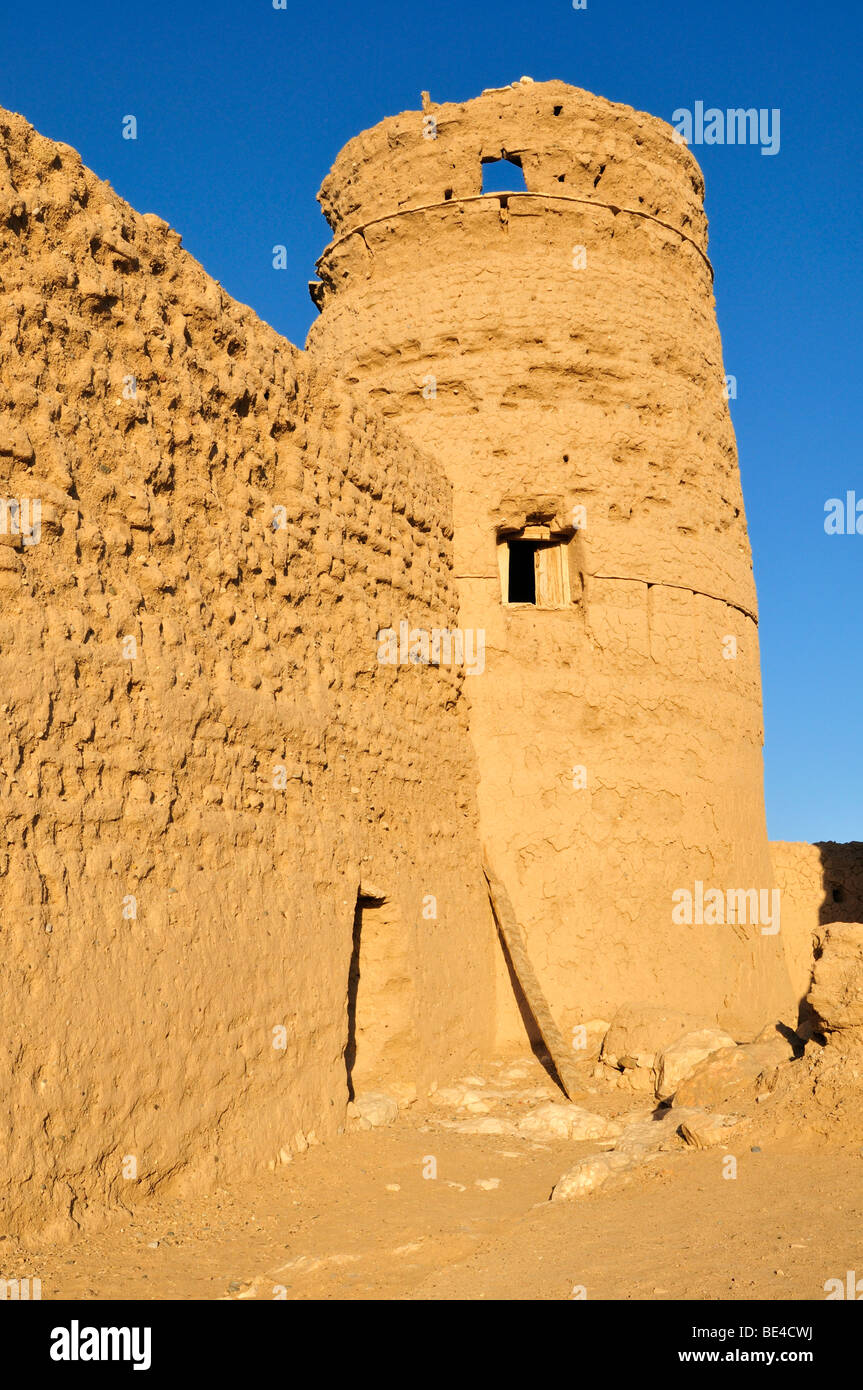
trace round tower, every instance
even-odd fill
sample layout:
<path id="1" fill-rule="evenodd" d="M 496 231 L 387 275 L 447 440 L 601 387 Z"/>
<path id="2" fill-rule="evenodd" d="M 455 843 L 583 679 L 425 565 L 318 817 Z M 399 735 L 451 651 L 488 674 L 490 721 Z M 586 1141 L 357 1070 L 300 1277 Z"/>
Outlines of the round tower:
<path id="1" fill-rule="evenodd" d="M 564 1028 L 642 1000 L 716 1019 L 745 1036 L 789 1006 L 790 990 L 774 908 L 763 799 L 761 698 L 755 590 L 713 293 L 700 167 L 666 123 L 561 83 L 523 81 L 462 104 L 432 105 L 388 119 L 347 143 L 318 195 L 333 232 L 311 292 L 322 313 L 309 334 L 308 351 L 438 460 L 452 481 L 461 627 L 484 634 L 485 668 L 468 681 L 484 843 L 516 906 L 538 974 Z"/>

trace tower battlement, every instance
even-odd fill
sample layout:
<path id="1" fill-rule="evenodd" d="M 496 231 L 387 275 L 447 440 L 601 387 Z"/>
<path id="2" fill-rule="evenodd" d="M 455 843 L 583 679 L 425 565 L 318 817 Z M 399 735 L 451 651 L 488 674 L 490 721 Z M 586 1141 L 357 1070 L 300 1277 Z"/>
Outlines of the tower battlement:
<path id="1" fill-rule="evenodd" d="M 665 223 L 706 253 L 707 226 L 703 208 L 704 180 L 696 160 L 666 122 L 559 81 L 537 83 L 522 81 L 462 103 L 426 104 L 425 109 L 392 116 L 347 142 L 320 189 L 319 202 L 336 236 L 373 221 L 413 207 L 479 196 L 482 192 L 482 164 L 505 156 L 521 167 L 527 192 L 558 198 L 586 199 L 600 207 L 611 205 Z"/>

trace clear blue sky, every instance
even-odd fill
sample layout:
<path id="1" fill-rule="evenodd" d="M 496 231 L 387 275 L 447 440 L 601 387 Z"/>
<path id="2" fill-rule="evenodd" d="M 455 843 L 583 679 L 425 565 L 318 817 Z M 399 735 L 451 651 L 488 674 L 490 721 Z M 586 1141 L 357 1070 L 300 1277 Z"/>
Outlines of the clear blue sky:
<path id="1" fill-rule="evenodd" d="M 719 0 L 684 4 L 658 0 L 587 0 L 587 10 L 575 11 L 570 0 L 342 0 L 274 9 L 271 0 L 151 0 L 146 4 L 45 0 L 27 5 L 9 2 L 0 16 L 0 104 L 24 114 L 42 133 L 68 143 L 134 207 L 162 215 L 183 234 L 185 245 L 228 290 L 300 346 L 315 313 L 305 288 L 328 235 L 314 197 L 338 150 L 352 135 L 391 113 L 418 107 L 422 88 L 438 100 L 462 100 L 526 74 L 538 80 L 556 77 L 671 120 L 674 109 L 694 106 L 781 108 L 781 149 L 771 158 L 753 147 L 717 145 L 693 149 L 704 170 L 726 370 L 738 379 L 738 399 L 732 403 L 760 598 L 769 830 L 773 839 L 863 839 L 863 730 L 859 714 L 863 663 L 863 535 L 826 536 L 823 503 L 852 489 L 863 500 L 861 453 L 861 210 L 863 18 L 856 0 Z M 288 246 L 288 270 L 272 269 L 272 246 Z M 138 141 L 121 139 L 122 117 L 138 119 Z"/>

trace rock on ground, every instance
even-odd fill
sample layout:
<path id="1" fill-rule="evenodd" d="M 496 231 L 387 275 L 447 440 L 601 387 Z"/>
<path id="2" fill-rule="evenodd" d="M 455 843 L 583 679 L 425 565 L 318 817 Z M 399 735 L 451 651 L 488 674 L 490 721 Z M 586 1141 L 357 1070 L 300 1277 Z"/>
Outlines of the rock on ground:
<path id="1" fill-rule="evenodd" d="M 741 1116 L 713 1113 L 692 1116 L 680 1124 L 680 1133 L 685 1142 L 693 1148 L 706 1149 L 721 1144 L 727 1144 L 741 1126 Z"/>
<path id="2" fill-rule="evenodd" d="M 442 1087 L 430 1094 L 429 1099 L 433 1105 L 443 1107 L 450 1107 L 454 1109 L 462 1109 L 472 1114 L 487 1114 L 493 1107 L 493 1100 L 473 1087 L 461 1084 L 448 1087 Z"/>
<path id="3" fill-rule="evenodd" d="M 539 1106 L 518 1123 L 518 1132 L 531 1138 L 544 1139 L 599 1140 L 616 1138 L 622 1134 L 622 1128 L 616 1122 L 572 1104 L 550 1102 Z"/>
<path id="4" fill-rule="evenodd" d="M 675 1108 L 692 1106 L 710 1109 L 720 1108 L 731 1099 L 755 1095 L 771 1089 L 779 1067 L 794 1057 L 793 1049 L 781 1037 L 777 1041 L 759 1042 L 721 1049 L 706 1058 L 677 1089 L 672 1103 Z"/>
<path id="5" fill-rule="evenodd" d="M 586 1195 L 604 1184 L 610 1177 L 627 1172 L 647 1163 L 659 1153 L 682 1145 L 677 1131 L 683 1118 L 689 1123 L 706 1119 L 705 1113 L 699 1110 L 673 1111 L 669 1109 L 657 1115 L 639 1116 L 626 1125 L 612 1152 L 592 1155 L 582 1160 L 562 1176 L 552 1193 L 553 1201 L 574 1200 Z"/>
<path id="6" fill-rule="evenodd" d="M 348 1125 L 349 1129 L 365 1130 L 389 1125 L 394 1123 L 398 1117 L 399 1109 L 397 1101 L 391 1096 L 381 1092 L 368 1092 L 357 1096 L 348 1104 L 347 1111 Z"/>
<path id="7" fill-rule="evenodd" d="M 647 1004 L 625 1005 L 614 1016 L 603 1043 L 602 1060 L 612 1066 L 630 1066 L 653 1067 L 657 1055 L 686 1033 L 708 1026 L 705 1021 L 685 1012 L 666 1009 Z"/>
<path id="8" fill-rule="evenodd" d="M 615 1152 L 626 1155 L 635 1160 L 642 1160 L 661 1151 L 679 1147 L 678 1130 L 682 1121 L 702 1116 L 704 1112 L 698 1109 L 675 1110 L 666 1109 L 642 1119 L 637 1119 L 625 1126 L 621 1137 L 615 1145 Z"/>
<path id="9" fill-rule="evenodd" d="M 612 1153 L 585 1158 L 562 1176 L 554 1188 L 551 1197 L 551 1201 L 565 1201 L 574 1200 L 587 1195 L 601 1186 L 612 1176 L 623 1172 L 635 1166 L 635 1161 L 627 1156 Z"/>
<path id="10" fill-rule="evenodd" d="M 611 1025 L 609 1021 L 602 1019 L 592 1019 L 579 1026 L 584 1029 L 584 1046 L 580 1047 L 575 1043 L 575 1057 L 577 1061 L 586 1060 L 595 1060 L 600 1055 L 605 1037 Z M 581 1041 L 581 1034 L 577 1036 Z M 574 1031 L 574 1039 L 577 1033 Z"/>
<path id="11" fill-rule="evenodd" d="M 656 1094 L 659 1099 L 667 1100 L 673 1096 L 680 1085 L 706 1057 L 721 1049 L 735 1046 L 735 1040 L 727 1033 L 717 1027 L 689 1032 L 665 1049 L 659 1059 L 657 1071 Z"/>
<path id="12" fill-rule="evenodd" d="M 691 1014 L 644 1004 L 621 1007 L 615 1015 L 604 1039 L 601 1058 L 606 1067 L 618 1069 L 618 1085 L 638 1093 L 653 1094 L 657 1085 L 657 1069 L 662 1055 L 679 1040 L 698 1032 L 715 1031 Z M 670 1094 L 665 1081 L 665 1090 L 656 1093 L 664 1096 Z"/>

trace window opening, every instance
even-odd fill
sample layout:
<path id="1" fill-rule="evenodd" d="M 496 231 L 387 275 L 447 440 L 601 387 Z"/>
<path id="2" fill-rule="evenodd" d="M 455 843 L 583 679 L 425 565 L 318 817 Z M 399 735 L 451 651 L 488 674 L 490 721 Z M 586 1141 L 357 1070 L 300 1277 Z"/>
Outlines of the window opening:
<path id="1" fill-rule="evenodd" d="M 519 159 L 501 155 L 500 159 L 482 160 L 482 193 L 514 192 L 527 191 L 524 174 Z"/>

